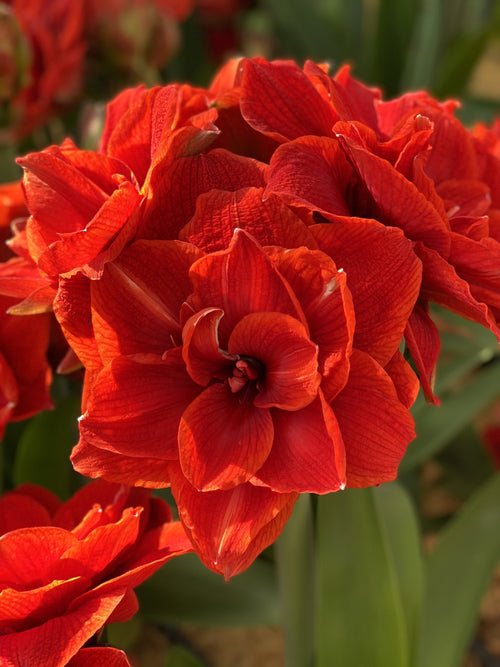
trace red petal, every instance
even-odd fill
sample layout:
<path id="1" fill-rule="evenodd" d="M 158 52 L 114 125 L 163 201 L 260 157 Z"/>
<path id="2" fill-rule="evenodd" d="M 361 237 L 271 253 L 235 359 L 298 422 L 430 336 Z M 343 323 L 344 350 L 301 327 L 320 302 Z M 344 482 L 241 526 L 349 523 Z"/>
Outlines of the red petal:
<path id="1" fill-rule="evenodd" d="M 148 352 L 159 354 L 181 342 L 181 328 L 179 322 L 180 307 L 192 290 L 189 278 L 189 266 L 203 254 L 191 245 L 179 242 L 137 241 L 123 251 L 114 262 L 108 263 L 101 279 L 92 283 L 92 314 L 95 337 L 103 363 L 107 363 L 120 354 Z"/>
<path id="2" fill-rule="evenodd" d="M 60 528 L 43 526 L 45 527 L 22 528 L 6 534 L 0 538 L 0 581 L 4 586 L 10 586 L 16 589 L 23 588 L 24 586 L 31 587 L 32 582 L 42 582 L 46 571 L 63 556 L 65 552 L 77 542 L 77 538 L 68 532 Z M 36 553 L 36 560 L 32 557 Z"/>
<path id="3" fill-rule="evenodd" d="M 405 340 L 419 374 L 420 382 L 422 386 L 426 399 L 438 406 L 440 401 L 433 395 L 433 387 L 436 365 L 440 349 L 440 339 L 438 330 L 427 313 L 422 307 L 417 305 L 414 309 L 409 319 L 405 332 Z"/>
<path id="4" fill-rule="evenodd" d="M 259 392 L 254 401 L 255 406 L 261 408 L 277 407 L 286 410 L 299 410 L 313 401 L 316 396 L 322 376 L 318 372 L 318 347 L 309 340 L 308 333 L 302 324 L 297 319 L 281 313 L 263 312 L 248 314 L 240 320 L 231 333 L 228 345 L 228 353 L 258 360 L 264 367 L 264 378 L 258 379 L 256 385 Z"/>
<path id="5" fill-rule="evenodd" d="M 62 577 L 52 580 L 48 584 L 37 586 L 38 582 L 33 583 L 33 588 L 20 591 L 10 588 L 3 588 L 0 597 L 0 635 L 19 631 L 42 624 L 49 618 L 64 614 L 70 601 L 74 600 L 89 588 L 90 581 L 87 577 L 77 576 L 78 567 L 74 568 L 74 572 L 70 575 L 71 579 L 64 581 Z"/>
<path id="6" fill-rule="evenodd" d="M 218 334 L 218 324 L 224 314 L 219 308 L 206 308 L 190 318 L 183 327 L 183 340 L 182 355 L 186 365 L 187 371 L 192 379 L 197 383 L 206 387 L 214 378 L 223 379 L 231 375 L 235 357 L 223 352 L 219 347 Z"/>
<path id="7" fill-rule="evenodd" d="M 260 468 L 270 452 L 273 441 L 273 428 L 271 416 L 268 410 L 255 407 L 252 401 L 253 393 L 248 397 L 246 388 L 234 395 L 227 384 L 217 383 L 207 388 L 191 403 L 182 416 L 179 429 L 179 449 L 181 466 L 184 474 L 196 489 L 206 491 L 231 488 L 246 481 Z"/>
<path id="8" fill-rule="evenodd" d="M 226 249 L 229 245 L 236 228 L 244 229 L 254 236 L 262 245 L 280 245 L 288 248 L 303 246 L 315 248 L 316 244 L 306 225 L 291 209 L 283 204 L 278 198 L 271 195 L 268 199 L 263 200 L 263 188 L 243 188 L 234 192 L 215 190 L 200 196 L 197 201 L 195 214 L 191 220 L 180 232 L 180 238 L 194 244 L 207 252 Z"/>
<path id="9" fill-rule="evenodd" d="M 316 137 L 308 136 L 282 145 L 275 151 L 271 160 L 268 182 L 264 196 L 274 193 L 283 198 L 287 203 L 295 205 L 309 205 L 317 210 L 342 215 L 349 215 L 350 213 L 346 200 L 347 187 L 353 176 L 353 171 L 336 139 L 328 137 Z"/>
<path id="10" fill-rule="evenodd" d="M 97 648 L 83 648 L 73 657 L 67 665 L 67 667 L 131 667 L 124 652 L 118 649 L 107 647 L 99 647 Z"/>
<path id="11" fill-rule="evenodd" d="M 54 301 L 54 312 L 60 324 L 66 339 L 84 366 L 88 369 L 98 369 L 103 365 L 96 344 L 91 320 L 89 316 L 91 309 L 90 281 L 84 276 L 79 274 L 67 279 L 61 278 L 57 295 Z"/>
<path id="12" fill-rule="evenodd" d="M 345 481 L 345 453 L 342 439 L 336 418 L 320 392 L 315 400 L 308 406 L 295 412 L 287 412 L 280 410 L 272 410 L 274 429 L 274 440 L 271 452 L 265 463 L 255 475 L 255 483 L 261 483 L 280 493 L 298 492 L 303 493 L 328 493 L 343 488 Z"/>
<path id="13" fill-rule="evenodd" d="M 338 271 L 332 259 L 322 252 L 314 252 L 302 249 L 270 248 L 266 251 L 292 288 L 304 312 L 309 328 L 311 341 L 318 345 L 318 369 L 323 377 L 321 387 L 326 398 L 329 402 L 342 388 L 345 384 L 349 370 L 349 362 L 355 325 L 355 318 L 351 295 L 347 285 L 345 272 Z"/>
<path id="14" fill-rule="evenodd" d="M 342 268 L 347 274 L 347 285 L 352 294 L 356 319 L 354 346 L 368 353 L 383 366 L 390 360 L 398 348 L 407 322 L 420 291 L 421 264 L 414 252 L 412 245 L 400 230 L 384 226 L 373 220 L 355 218 L 348 220 L 314 225 L 311 229 L 321 249 L 333 258 L 337 267 Z"/>
<path id="15" fill-rule="evenodd" d="M 347 385 L 331 404 L 339 424 L 345 446 L 347 461 L 347 487 L 365 487 L 392 480 L 396 477 L 398 466 L 408 444 L 415 436 L 413 419 L 407 409 L 400 402 L 391 379 L 377 363 L 367 354 L 354 350 L 351 360 L 351 369 Z"/>
<path id="16" fill-rule="evenodd" d="M 101 371 L 95 382 L 88 399 L 86 412 L 80 419 L 81 442 L 127 456 L 137 457 L 138 468 L 142 457 L 162 459 L 177 459 L 177 433 L 181 416 L 186 408 L 200 391 L 200 387 L 191 380 L 177 351 L 175 355 L 164 359 L 151 355 L 145 358 L 135 357 L 118 357 Z"/>
<path id="17" fill-rule="evenodd" d="M 241 89 L 241 111 L 244 118 L 253 128 L 278 140 L 290 140 L 306 134 L 331 136 L 331 130 L 338 117 L 333 109 L 319 94 L 309 79 L 296 64 L 290 61 L 283 61 L 272 63 L 266 61 L 262 58 L 243 59 L 242 64 L 244 68 Z"/>
<path id="18" fill-rule="evenodd" d="M 416 241 L 423 241 L 426 246 L 436 250 L 445 257 L 449 254 L 450 246 L 450 230 L 448 221 L 444 219 L 421 192 L 414 185 L 392 167 L 389 162 L 371 153 L 344 136 L 338 134 L 338 139 L 362 181 L 366 185 L 378 208 L 382 217 L 375 216 L 386 224 L 402 228 L 406 236 Z"/>
<path id="19" fill-rule="evenodd" d="M 221 308 L 225 313 L 220 325 L 221 344 L 225 345 L 230 332 L 241 318 L 252 312 L 281 312 L 295 317 L 305 323 L 300 307 L 288 284 L 278 272 L 257 242 L 243 230 L 236 230 L 228 250 L 213 253 L 197 261 L 191 268 L 190 275 L 193 285 L 194 294 L 190 302 L 196 312 L 205 307 Z"/>
<path id="20" fill-rule="evenodd" d="M 263 549 L 276 539 L 290 515 L 298 494 L 280 494 L 263 487 L 255 487 L 248 483 L 226 491 L 199 492 L 186 481 L 176 464 L 172 464 L 171 476 L 173 481 L 172 488 L 179 510 L 180 516 L 198 554 L 207 567 L 223 575 L 228 579 L 246 569 Z"/>
<path id="21" fill-rule="evenodd" d="M 86 641 L 101 629 L 114 609 L 123 597 L 125 590 L 116 590 L 100 599 L 91 598 L 73 611 L 49 620 L 40 626 L 20 632 L 13 633 L 0 637 L 0 651 L 5 667 L 17 667 L 21 664 L 28 665 L 49 665 L 53 667 L 65 667 L 70 659 Z"/>
<path id="22" fill-rule="evenodd" d="M 114 259 L 129 239 L 135 230 L 141 197 L 135 186 L 128 182 L 124 182 L 112 194 L 103 205 L 95 216 L 86 224 L 84 228 L 64 235 L 60 240 L 55 241 L 39 259 L 38 263 L 42 271 L 52 276 L 60 274 L 69 275 L 79 270 L 92 279 L 100 278 L 105 263 Z"/>
<path id="23" fill-rule="evenodd" d="M 112 482 L 119 482 L 130 485 L 143 486 L 149 488 L 161 488 L 170 486 L 169 470 L 167 461 L 149 457 L 130 457 L 108 451 L 81 441 L 72 450 L 71 460 L 76 471 L 88 477 L 101 477 Z"/>
<path id="24" fill-rule="evenodd" d="M 418 378 L 413 370 L 401 353 L 397 351 L 392 359 L 386 365 L 384 369 L 394 383 L 400 402 L 408 409 L 412 406 L 416 399 L 420 388 L 420 384 Z"/>
<path id="25" fill-rule="evenodd" d="M 466 318 L 475 321 L 492 330 L 499 337 L 500 331 L 494 316 L 487 304 L 477 299 L 472 291 L 472 286 L 458 274 L 454 267 L 431 249 L 424 247 L 418 243 L 414 249 L 422 260 L 423 265 L 422 294 L 423 298 L 448 308 Z M 486 264 L 486 272 L 491 271 L 491 255 Z"/>
<path id="26" fill-rule="evenodd" d="M 242 187 L 262 187 L 265 183 L 264 178 L 268 166 L 252 159 L 233 154 L 223 149 L 215 149 L 207 153 L 177 159 L 162 173 L 162 179 L 148 205 L 139 228 L 139 236 L 143 238 L 156 239 L 177 238 L 182 227 L 187 224 L 195 212 L 196 203 L 199 196 L 215 188 L 228 191 L 238 190 Z M 187 190 L 186 183 L 191 184 Z"/>

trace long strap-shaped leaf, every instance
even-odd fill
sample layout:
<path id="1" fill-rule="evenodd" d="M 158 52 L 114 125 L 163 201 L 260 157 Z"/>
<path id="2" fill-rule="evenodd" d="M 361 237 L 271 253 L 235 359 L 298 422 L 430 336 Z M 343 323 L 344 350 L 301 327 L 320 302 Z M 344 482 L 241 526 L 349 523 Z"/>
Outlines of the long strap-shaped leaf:
<path id="1" fill-rule="evenodd" d="M 396 482 L 377 488 L 347 490 L 319 498 L 317 524 L 317 667 L 368 665 L 372 667 L 408 667 L 411 663 L 411 650 L 422 585 L 422 565 L 417 528 L 413 508 L 403 488 Z"/>
<path id="2" fill-rule="evenodd" d="M 427 582 L 422 609 L 416 667 L 457 667 L 460 663 L 475 626 L 479 604 L 494 567 L 500 561 L 500 475 L 496 474 L 467 503 L 444 531 L 427 564 Z"/>

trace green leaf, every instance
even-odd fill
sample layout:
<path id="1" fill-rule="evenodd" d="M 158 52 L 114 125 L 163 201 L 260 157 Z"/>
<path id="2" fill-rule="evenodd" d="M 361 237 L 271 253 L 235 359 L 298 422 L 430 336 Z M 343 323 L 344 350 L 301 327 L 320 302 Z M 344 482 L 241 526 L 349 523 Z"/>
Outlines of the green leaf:
<path id="1" fill-rule="evenodd" d="M 401 83 L 401 89 L 406 90 L 430 86 L 439 56 L 443 31 L 442 30 L 443 19 L 442 0 L 421 0 L 420 5 L 420 12 L 416 18 L 414 32 L 407 51 L 405 65 Z"/>
<path id="2" fill-rule="evenodd" d="M 500 359 L 492 362 L 473 375 L 456 393 L 452 393 L 442 398 L 440 407 L 428 406 L 423 409 L 419 410 L 415 416 L 417 437 L 409 446 L 400 466 L 400 472 L 406 472 L 436 454 L 457 436 L 476 415 L 498 397 L 500 384 Z"/>
<path id="3" fill-rule="evenodd" d="M 416 667 L 455 667 L 459 664 L 472 635 L 477 619 L 479 603 L 494 569 L 500 558 L 500 475 L 497 474 L 480 488 L 444 530 L 436 547 L 427 562 L 427 582 L 422 609 Z"/>
<path id="4" fill-rule="evenodd" d="M 281 598 L 287 662 L 287 667 L 313 667 L 314 645 L 314 529 L 310 494 L 302 494 L 297 501 L 292 514 L 275 544 L 275 553 L 278 569 L 278 576 Z"/>
<path id="5" fill-rule="evenodd" d="M 369 665 L 373 667 L 406 667 L 410 665 L 411 648 L 410 643 L 415 631 L 415 618 L 418 612 L 421 569 L 416 523 L 411 504 L 400 486 L 396 482 L 382 488 L 352 489 L 318 498 L 317 536 L 317 667 L 330 667 L 334 665 Z"/>
<path id="6" fill-rule="evenodd" d="M 80 413 L 80 397 L 71 397 L 61 402 L 54 411 L 45 411 L 32 418 L 23 431 L 19 444 L 13 470 L 13 480 L 16 485 L 28 482 L 41 485 L 47 488 L 64 500 L 72 494 L 72 481 L 74 474 L 69 458 L 72 447 L 76 444 L 78 437 L 77 419 Z"/>
<path id="7" fill-rule="evenodd" d="M 457 36 L 448 47 L 439 65 L 434 84 L 433 89 L 438 97 L 443 97 L 461 94 L 466 86 L 476 65 L 483 53 L 488 42 L 490 35 L 488 31 L 484 30 L 478 33 Z"/>
<path id="8" fill-rule="evenodd" d="M 403 2 L 399 0 L 379 0 L 375 39 L 374 52 L 370 54 L 373 65 L 373 70 L 371 78 L 384 88 L 384 94 L 389 97 L 400 92 L 400 81 L 407 51 L 418 9 L 418 3 L 414 0 L 407 0 Z"/>
<path id="9" fill-rule="evenodd" d="M 165 624 L 191 623 L 209 625 L 279 625 L 281 621 L 279 594 L 273 565 L 262 560 L 256 560 L 248 570 L 226 582 L 221 575 L 216 574 L 206 568 L 193 553 L 170 561 L 137 589 L 142 617 Z"/>

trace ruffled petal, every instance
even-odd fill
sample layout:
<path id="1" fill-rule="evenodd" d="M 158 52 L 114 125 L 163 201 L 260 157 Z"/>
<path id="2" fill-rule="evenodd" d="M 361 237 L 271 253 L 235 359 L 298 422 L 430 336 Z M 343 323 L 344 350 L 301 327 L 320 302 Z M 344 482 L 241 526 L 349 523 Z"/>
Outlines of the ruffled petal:
<path id="1" fill-rule="evenodd" d="M 195 313 L 205 307 L 215 307 L 224 311 L 224 317 L 220 324 L 221 345 L 225 345 L 229 334 L 240 319 L 251 312 L 281 312 L 292 316 L 306 324 L 302 311 L 290 287 L 277 270 L 255 239 L 242 230 L 236 230 L 228 249 L 210 254 L 195 262 L 190 271 L 194 294 L 188 301 Z"/>

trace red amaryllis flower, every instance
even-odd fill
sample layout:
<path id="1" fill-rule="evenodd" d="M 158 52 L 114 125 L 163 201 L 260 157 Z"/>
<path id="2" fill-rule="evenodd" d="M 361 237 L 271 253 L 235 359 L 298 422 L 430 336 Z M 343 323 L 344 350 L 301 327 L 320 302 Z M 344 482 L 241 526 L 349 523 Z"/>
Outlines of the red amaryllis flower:
<path id="1" fill-rule="evenodd" d="M 6 667 L 45 665 L 53 667 L 63 667 L 75 655 L 75 665 L 87 664 L 85 652 L 78 654 L 79 649 L 107 623 L 127 620 L 137 611 L 137 602 L 133 589 L 169 559 L 192 549 L 179 522 L 172 522 L 169 508 L 163 500 L 151 497 L 145 489 L 133 489 L 99 480 L 86 486 L 66 503 L 62 503 L 45 489 L 28 485 L 20 487 L 0 498 L 0 583 L 0 654 Z M 114 662 L 104 663 L 101 648 L 98 662 L 92 664 L 126 664 L 121 653 L 110 652 Z"/>
<path id="2" fill-rule="evenodd" d="M 24 419 L 52 406 L 50 391 L 52 375 L 47 359 L 50 333 L 50 314 L 42 314 L 27 316 L 10 315 L 6 312 L 17 300 L 0 295 L 0 437 L 2 436 L 6 425 L 9 421 Z"/>
<path id="3" fill-rule="evenodd" d="M 228 577 L 243 570 L 280 532 L 299 492 L 327 493 L 348 486 L 365 486 L 393 479 L 405 447 L 415 434 L 407 406 L 415 398 L 415 383 L 396 350 L 418 291 L 421 266 L 402 234 L 398 232 L 399 258 L 412 282 L 403 296 L 390 292 L 397 303 L 386 320 L 389 345 L 375 332 L 371 340 L 368 333 L 369 306 L 359 308 L 360 347 L 353 350 L 355 316 L 345 275 L 326 254 L 303 247 L 290 250 L 278 247 L 262 248 L 249 233 L 237 230 L 227 249 L 206 255 L 188 243 L 139 241 L 123 252 L 91 286 L 92 315 L 97 347 L 105 365 L 93 384 L 80 425 L 81 439 L 72 456 L 75 468 L 84 474 L 149 486 L 172 486 L 180 516 L 203 562 Z M 375 272 L 366 293 L 375 290 L 378 276 Z"/>
<path id="4" fill-rule="evenodd" d="M 435 302 L 488 327 L 499 336 L 500 244 L 490 235 L 488 184 L 481 181 L 476 152 L 471 136 L 453 115 L 453 104 L 439 104 L 424 93 L 414 93 L 388 103 L 380 102 L 378 93 L 355 81 L 344 67 L 333 79 L 320 67 L 308 62 L 303 70 L 291 62 L 268 63 L 261 58 L 241 62 L 238 76 L 241 90 L 238 102 L 242 116 L 252 129 L 282 144 L 272 155 L 266 195 L 277 194 L 289 204 L 313 212 L 323 229 L 318 230 L 319 247 L 327 252 L 338 245 L 338 233 L 355 221 L 370 228 L 376 222 L 403 229 L 423 263 L 422 287 L 419 301 L 408 322 L 406 341 L 414 358 L 426 394 L 432 399 L 431 378 L 439 350 L 439 335 L 427 313 L 428 301 Z M 353 291 L 354 304 L 362 296 Z M 349 276 L 350 266 L 345 262 L 344 266 Z"/>
<path id="5" fill-rule="evenodd" d="M 2 54 L 4 69 L 6 64 L 11 73 L 8 87 L 0 92 L 0 100 L 6 107 L 8 125 L 3 134 L 6 139 L 21 138 L 45 123 L 53 115 L 74 102 L 81 89 L 86 43 L 84 37 L 84 13 L 83 0 L 54 0 L 49 3 L 38 0 L 7 0 L 2 3 L 2 25 L 3 31 L 2 48 L 8 50 Z M 4 78 L 1 83 L 6 86 Z"/>

